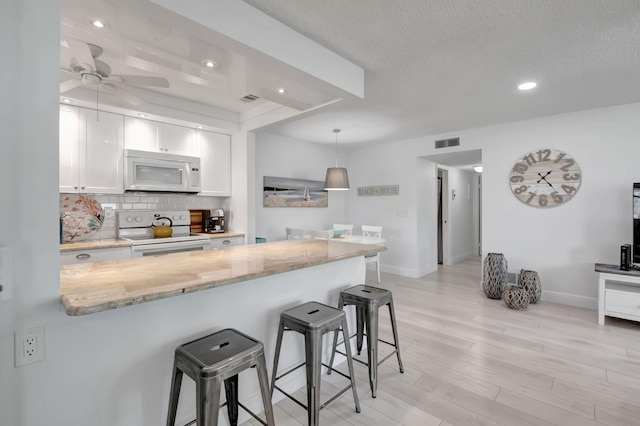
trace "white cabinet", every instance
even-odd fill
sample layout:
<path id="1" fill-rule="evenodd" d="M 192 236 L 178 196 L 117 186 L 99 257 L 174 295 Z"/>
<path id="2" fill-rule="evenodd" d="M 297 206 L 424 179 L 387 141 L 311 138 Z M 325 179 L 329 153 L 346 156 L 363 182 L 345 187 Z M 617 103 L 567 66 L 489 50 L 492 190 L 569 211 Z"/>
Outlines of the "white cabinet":
<path id="1" fill-rule="evenodd" d="M 228 247 L 242 245 L 244 244 L 244 236 L 233 236 L 235 237 L 212 238 L 208 249 L 215 249 Z"/>
<path id="2" fill-rule="evenodd" d="M 77 264 L 121 259 L 130 258 L 131 249 L 128 247 L 119 247 L 115 248 L 111 248 L 95 249 L 75 251 L 69 251 L 61 252 L 60 257 L 60 261 L 61 265 Z"/>
<path id="3" fill-rule="evenodd" d="M 196 130 L 185 127 L 143 119 L 130 117 L 125 117 L 125 148 L 132 149 L 155 152 L 163 152 L 183 155 L 198 156 Z"/>
<path id="4" fill-rule="evenodd" d="M 198 144 L 200 148 L 201 168 L 201 191 L 198 195 L 209 196 L 231 196 L 231 137 L 228 135 L 204 131 L 198 131 Z"/>
<path id="5" fill-rule="evenodd" d="M 61 105 L 60 110 L 59 137 L 59 191 L 67 193 L 90 193 L 123 194 L 123 116 L 106 112 L 96 112 L 92 110 L 76 107 Z"/>
<path id="6" fill-rule="evenodd" d="M 616 317 L 634 321 L 640 321 L 640 271 L 634 270 L 625 271 L 619 269 L 618 265 L 612 265 L 597 263 L 595 265 L 595 271 L 599 273 L 598 321 L 599 325 L 605 325 L 605 316 Z"/>

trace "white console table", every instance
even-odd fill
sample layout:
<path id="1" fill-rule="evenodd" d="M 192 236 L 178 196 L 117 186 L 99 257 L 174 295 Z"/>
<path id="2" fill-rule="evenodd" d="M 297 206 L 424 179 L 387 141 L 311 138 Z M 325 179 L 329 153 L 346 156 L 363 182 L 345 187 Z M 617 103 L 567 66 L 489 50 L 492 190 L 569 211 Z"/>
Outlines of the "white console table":
<path id="1" fill-rule="evenodd" d="M 595 271 L 599 273 L 598 319 L 599 325 L 604 325 L 605 316 L 616 317 L 636 321 L 640 321 L 640 271 L 636 270 L 622 270 L 616 265 L 595 263 Z"/>

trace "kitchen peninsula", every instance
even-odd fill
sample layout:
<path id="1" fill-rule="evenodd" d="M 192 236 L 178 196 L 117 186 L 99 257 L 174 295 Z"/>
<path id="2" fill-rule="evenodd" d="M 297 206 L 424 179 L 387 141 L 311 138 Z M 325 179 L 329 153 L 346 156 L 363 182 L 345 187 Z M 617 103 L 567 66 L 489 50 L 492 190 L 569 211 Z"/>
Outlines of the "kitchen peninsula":
<path id="1" fill-rule="evenodd" d="M 149 257 L 63 266 L 61 270 L 61 300 L 67 314 L 74 316 L 90 314 L 195 292 L 311 267 L 376 253 L 387 249 L 381 246 L 346 243 L 315 239 L 294 240 L 244 246 L 230 247 L 225 249 L 180 253 Z M 359 282 L 365 282 L 363 277 Z"/>

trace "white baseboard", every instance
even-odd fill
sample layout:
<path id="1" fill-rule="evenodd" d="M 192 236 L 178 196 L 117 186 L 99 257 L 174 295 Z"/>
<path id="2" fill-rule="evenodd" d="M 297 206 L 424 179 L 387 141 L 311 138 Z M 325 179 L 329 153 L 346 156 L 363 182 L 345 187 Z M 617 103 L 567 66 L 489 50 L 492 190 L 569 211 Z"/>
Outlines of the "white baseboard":
<path id="1" fill-rule="evenodd" d="M 597 298 L 594 298 L 576 295 L 564 293 L 548 291 L 543 291 L 542 293 L 541 300 L 573 306 L 591 309 L 597 310 L 598 306 L 598 302 Z"/>
<path id="2" fill-rule="evenodd" d="M 381 271 L 384 272 L 410 278 L 419 278 L 430 273 L 437 271 L 437 265 L 432 265 L 423 267 L 419 269 L 409 268 L 403 268 L 387 265 L 381 265 Z M 376 266 L 373 266 L 374 271 Z"/>

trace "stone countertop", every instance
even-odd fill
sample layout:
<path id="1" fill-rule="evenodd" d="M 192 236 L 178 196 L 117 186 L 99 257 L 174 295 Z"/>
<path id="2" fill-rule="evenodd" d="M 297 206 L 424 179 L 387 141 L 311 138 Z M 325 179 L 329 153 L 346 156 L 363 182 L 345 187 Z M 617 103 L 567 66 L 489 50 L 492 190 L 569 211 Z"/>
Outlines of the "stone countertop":
<path id="1" fill-rule="evenodd" d="M 73 242 L 68 242 L 60 244 L 60 252 L 87 250 L 123 247 L 130 247 L 131 245 L 130 241 L 114 238 L 116 239 L 106 239 L 88 240 Z M 197 235 L 203 235 L 208 236 L 212 239 L 236 237 L 241 237 L 245 235 L 242 233 L 227 232 L 225 233 L 217 233 L 213 234 L 209 233 L 200 233 Z"/>
<path id="2" fill-rule="evenodd" d="M 306 239 L 230 247 L 220 250 L 195 251 L 147 257 L 81 264 L 66 265 L 61 267 L 61 301 L 68 315 L 75 316 L 90 314 L 176 296 L 258 278 L 375 253 L 386 250 L 383 246 L 359 244 L 326 240 Z"/>
<path id="3" fill-rule="evenodd" d="M 60 252 L 76 251 L 83 250 L 102 249 L 107 248 L 128 247 L 132 246 L 130 242 L 122 239 L 100 239 L 96 240 L 88 240 L 73 242 L 67 242 L 60 244 Z"/>

